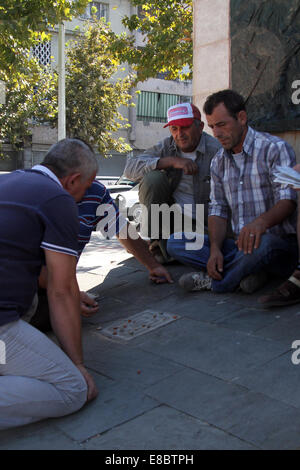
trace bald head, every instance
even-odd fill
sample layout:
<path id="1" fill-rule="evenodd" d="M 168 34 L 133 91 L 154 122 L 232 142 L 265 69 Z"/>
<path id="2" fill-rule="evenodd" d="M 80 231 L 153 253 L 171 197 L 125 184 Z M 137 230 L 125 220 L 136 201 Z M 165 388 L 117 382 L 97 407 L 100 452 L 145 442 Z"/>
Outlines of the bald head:
<path id="1" fill-rule="evenodd" d="M 80 173 L 83 179 L 87 179 L 92 175 L 98 171 L 98 164 L 97 159 L 91 147 L 82 140 L 74 138 L 73 139 L 67 138 L 62 140 L 61 140 L 52 146 L 47 153 L 42 163 L 44 165 L 50 168 L 55 174 L 60 179 L 75 173 Z"/>

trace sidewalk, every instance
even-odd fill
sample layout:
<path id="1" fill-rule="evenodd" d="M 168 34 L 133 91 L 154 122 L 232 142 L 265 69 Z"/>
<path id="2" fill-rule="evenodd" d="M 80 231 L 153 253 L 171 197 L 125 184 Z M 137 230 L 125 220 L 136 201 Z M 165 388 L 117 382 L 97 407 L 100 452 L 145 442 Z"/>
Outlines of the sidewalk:
<path id="1" fill-rule="evenodd" d="M 78 278 L 81 290 L 88 290 L 101 296 L 99 314 L 83 322 L 85 363 L 95 378 L 99 389 L 98 398 L 73 415 L 57 419 L 51 419 L 25 427 L 0 432 L 0 449 L 104 449 L 108 450 L 205 449 L 300 449 L 300 400 L 299 387 L 300 367 L 292 363 L 292 342 L 300 338 L 300 305 L 269 311 L 260 309 L 256 299 L 264 291 L 270 290 L 270 285 L 256 295 L 231 294 L 219 295 L 208 292 L 186 294 L 178 286 L 177 282 L 171 285 L 154 285 L 149 282 L 146 270 L 122 248 L 117 240 L 100 240 L 95 234 L 81 257 L 78 269 Z M 189 268 L 175 264 L 168 267 L 175 281 Z M 133 318 L 127 318 L 146 310 L 151 311 Z M 133 324 L 137 330 L 130 330 Z"/>

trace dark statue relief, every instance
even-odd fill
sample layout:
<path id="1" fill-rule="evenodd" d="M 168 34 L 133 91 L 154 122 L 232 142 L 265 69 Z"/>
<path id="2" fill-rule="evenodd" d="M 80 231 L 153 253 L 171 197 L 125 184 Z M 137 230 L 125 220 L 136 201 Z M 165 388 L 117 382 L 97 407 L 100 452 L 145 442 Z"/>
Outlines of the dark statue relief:
<path id="1" fill-rule="evenodd" d="M 232 88 L 239 92 L 246 98 L 250 124 L 258 130 L 273 132 L 296 130 L 300 130 L 300 86 L 300 0 L 231 0 L 231 70 Z"/>

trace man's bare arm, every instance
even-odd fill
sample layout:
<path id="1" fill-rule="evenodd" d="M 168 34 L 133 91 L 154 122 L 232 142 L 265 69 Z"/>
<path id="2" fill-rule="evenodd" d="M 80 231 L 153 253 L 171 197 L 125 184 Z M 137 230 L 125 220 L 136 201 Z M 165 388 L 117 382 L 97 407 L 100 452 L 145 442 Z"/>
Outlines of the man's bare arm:
<path id="1" fill-rule="evenodd" d="M 148 245 L 139 235 L 137 239 L 132 239 L 129 237 L 125 239 L 119 238 L 120 243 L 125 247 L 127 251 L 131 253 L 136 259 L 148 269 L 151 280 L 157 283 L 163 283 L 167 282 L 172 283 L 172 279 L 169 273 L 161 264 L 157 262 L 153 256 L 149 251 Z M 130 228 L 133 230 L 133 227 Z"/>
<path id="2" fill-rule="evenodd" d="M 85 368 L 83 362 L 81 335 L 80 300 L 80 295 L 76 277 L 76 257 L 48 250 L 45 250 L 47 269 L 47 291 L 49 306 L 50 318 L 53 330 L 57 337 L 64 351 L 78 368 L 86 380 L 88 387 L 88 401 L 97 396 L 97 390 L 92 378 Z"/>
<path id="3" fill-rule="evenodd" d="M 178 169 L 182 169 L 185 174 L 190 175 L 196 174 L 198 171 L 198 167 L 196 163 L 194 161 L 187 158 L 178 157 L 174 156 L 175 157 L 169 156 L 171 157 L 164 157 L 158 160 L 156 168 L 160 170 L 170 168 L 170 167 Z"/>
<path id="4" fill-rule="evenodd" d="M 209 216 L 208 219 L 208 228 L 210 243 L 210 257 L 207 264 L 207 272 L 213 279 L 218 280 L 222 280 L 223 264 L 223 255 L 221 251 L 222 246 L 224 241 L 226 237 L 227 229 L 227 219 L 222 218 L 217 216 Z"/>
<path id="5" fill-rule="evenodd" d="M 81 315 L 86 316 L 84 317 L 89 317 L 98 312 L 99 306 L 97 302 L 85 292 L 84 291 L 80 291 L 80 303 Z M 43 266 L 40 273 L 39 280 L 39 287 L 45 289 L 47 289 L 47 267 Z"/>

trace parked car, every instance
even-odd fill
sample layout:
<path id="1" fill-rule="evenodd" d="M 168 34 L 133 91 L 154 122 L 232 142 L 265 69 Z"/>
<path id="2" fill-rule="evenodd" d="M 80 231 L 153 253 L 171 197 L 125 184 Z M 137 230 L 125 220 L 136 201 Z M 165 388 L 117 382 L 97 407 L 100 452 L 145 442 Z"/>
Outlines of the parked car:
<path id="1" fill-rule="evenodd" d="M 142 210 L 141 205 L 139 201 L 138 190 L 139 188 L 137 183 L 135 186 L 128 190 L 118 192 L 111 194 L 112 197 L 122 213 L 126 217 L 127 217 L 130 222 L 133 222 L 137 229 L 139 230 L 141 219 L 141 214 Z"/>
<path id="2" fill-rule="evenodd" d="M 104 180 L 100 181 L 107 187 L 111 194 L 120 192 L 124 191 L 128 191 L 132 188 L 137 185 L 137 183 L 130 180 L 123 175 L 111 184 L 106 184 Z"/>

